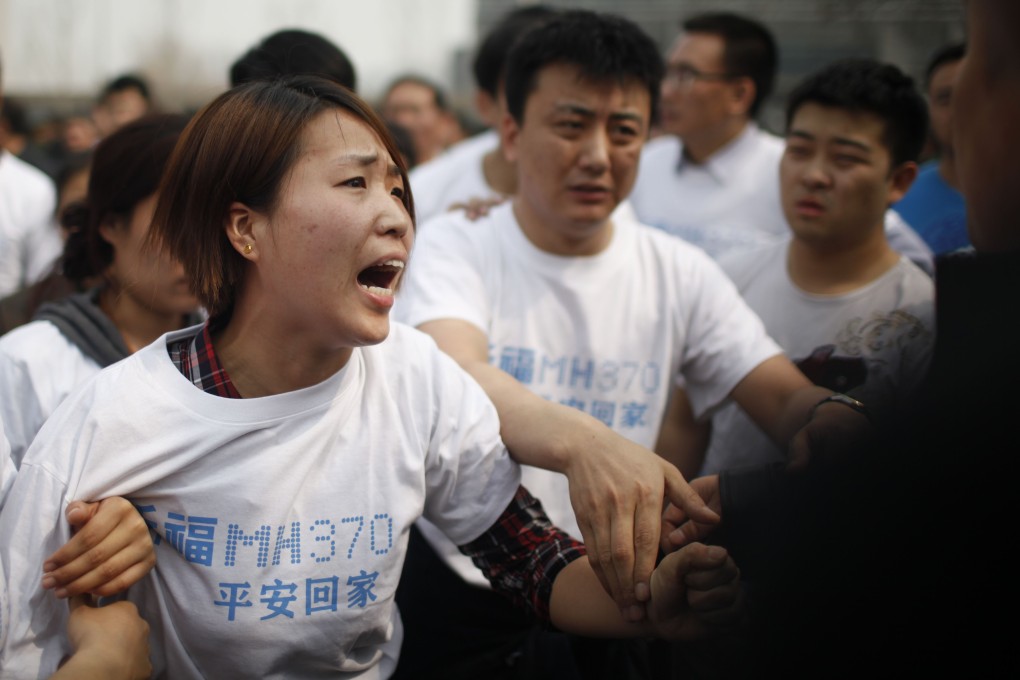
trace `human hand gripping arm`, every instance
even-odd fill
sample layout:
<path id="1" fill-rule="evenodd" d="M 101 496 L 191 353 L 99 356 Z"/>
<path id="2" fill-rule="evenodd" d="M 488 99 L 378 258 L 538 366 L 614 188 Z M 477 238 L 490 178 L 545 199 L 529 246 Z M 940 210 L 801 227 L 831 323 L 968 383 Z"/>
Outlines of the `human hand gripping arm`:
<path id="1" fill-rule="evenodd" d="M 147 678 L 153 673 L 149 657 L 148 636 L 149 626 L 139 615 L 134 605 L 128 602 L 119 602 L 100 608 L 88 606 L 81 597 L 70 600 L 71 612 L 67 629 L 69 639 L 75 651 L 71 657 L 51 676 L 51 680 L 93 679 L 97 680 L 120 679 L 130 680 Z"/>
<path id="2" fill-rule="evenodd" d="M 563 473 L 569 480 L 571 500 L 594 573 L 628 619 L 639 620 L 645 615 L 641 604 L 650 599 L 650 580 L 658 550 L 660 519 L 664 497 L 684 509 L 691 516 L 708 525 L 718 519 L 691 489 L 675 467 L 649 451 L 620 436 L 595 419 L 579 411 L 537 397 L 509 375 L 487 363 L 488 341 L 481 329 L 465 321 L 446 319 L 423 323 L 418 328 L 432 336 L 440 348 L 459 363 L 480 384 L 497 409 L 503 439 L 515 461 Z"/>
<path id="3" fill-rule="evenodd" d="M 132 504 L 123 498 L 114 497 L 95 503 L 73 502 L 68 505 L 65 515 L 75 532 L 70 540 L 44 561 L 42 587 L 53 590 L 58 597 L 66 597 L 86 593 L 107 596 L 122 592 L 145 576 L 155 564 L 155 555 L 152 541 L 144 520 Z"/>
<path id="4" fill-rule="evenodd" d="M 689 640 L 728 630 L 740 624 L 744 618 L 743 598 L 739 570 L 723 547 L 692 543 L 666 556 L 652 574 L 647 622 L 633 623 L 621 619 L 612 602 L 599 585 L 588 563 L 578 559 L 562 569 L 554 582 L 550 607 L 551 622 L 562 630 L 582 635 L 620 637 L 648 635 L 674 640 Z"/>

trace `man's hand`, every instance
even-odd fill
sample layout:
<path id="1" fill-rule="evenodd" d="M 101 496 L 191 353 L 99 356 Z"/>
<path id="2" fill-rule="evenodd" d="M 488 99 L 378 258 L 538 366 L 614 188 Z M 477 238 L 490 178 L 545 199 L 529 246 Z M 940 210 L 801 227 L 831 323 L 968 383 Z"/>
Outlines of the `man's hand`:
<path id="1" fill-rule="evenodd" d="M 708 523 L 694 519 L 681 508 L 671 503 L 662 514 L 661 547 L 662 551 L 668 554 L 690 543 L 703 539 L 715 528 L 717 522 Z M 721 499 L 719 491 L 719 475 L 711 475 L 691 480 L 690 486 L 703 500 L 719 519 L 722 514 Z"/>
<path id="2" fill-rule="evenodd" d="M 149 657 L 148 636 L 149 626 L 139 615 L 134 605 L 128 602 L 119 602 L 100 608 L 90 607 L 80 597 L 71 599 L 71 612 L 68 624 L 68 636 L 75 652 L 50 680 L 71 678 L 120 679 L 141 679 L 150 677 L 152 669 Z"/>
<path id="3" fill-rule="evenodd" d="M 686 515 L 709 527 L 720 518 L 686 482 L 676 468 L 653 453 L 607 429 L 598 436 L 593 436 L 587 445 L 570 457 L 564 470 L 569 482 L 571 501 L 588 553 L 589 560 L 602 585 L 617 603 L 625 620 L 635 622 L 645 619 L 644 605 L 651 595 L 649 583 L 658 553 L 662 508 L 665 499 L 683 509 Z"/>
<path id="4" fill-rule="evenodd" d="M 58 598 L 86 593 L 107 596 L 123 591 L 146 575 L 155 564 L 155 553 L 149 532 L 142 517 L 132 505 L 123 498 L 114 497 L 95 503 L 71 502 L 64 513 L 75 533 L 68 542 L 48 558 L 43 566 L 42 588 L 53 589 Z"/>
<path id="5" fill-rule="evenodd" d="M 794 471 L 803 469 L 812 458 L 832 462 L 844 460 L 858 451 L 865 450 L 872 444 L 876 435 L 875 429 L 868 417 L 844 404 L 836 402 L 826 402 L 815 407 L 808 423 L 792 438 L 788 451 L 788 469 Z"/>
<path id="6" fill-rule="evenodd" d="M 466 201 L 452 204 L 449 206 L 448 211 L 462 210 L 470 221 L 475 221 L 487 215 L 491 209 L 505 202 L 509 198 L 505 196 L 497 196 L 499 197 L 476 198 L 472 198 Z"/>
<path id="7" fill-rule="evenodd" d="M 742 622 L 745 614 L 739 570 L 724 548 L 692 543 L 664 558 L 652 576 L 652 596 L 649 608 L 649 618 L 658 636 L 675 640 L 689 640 L 732 629 Z"/>

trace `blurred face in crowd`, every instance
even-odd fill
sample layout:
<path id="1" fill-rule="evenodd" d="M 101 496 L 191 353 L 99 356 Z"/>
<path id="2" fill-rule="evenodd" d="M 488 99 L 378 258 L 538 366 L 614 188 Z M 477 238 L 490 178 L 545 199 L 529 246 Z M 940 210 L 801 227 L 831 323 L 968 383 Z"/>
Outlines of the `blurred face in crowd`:
<path id="1" fill-rule="evenodd" d="M 198 308 L 198 300 L 191 294 L 182 264 L 170 258 L 163 250 L 152 247 L 148 242 L 148 236 L 157 201 L 155 193 L 137 203 L 128 219 L 115 218 L 100 227 L 101 236 L 113 246 L 114 257 L 107 273 L 114 284 L 116 294 L 130 298 L 133 305 L 160 315 L 184 315 Z"/>
<path id="2" fill-rule="evenodd" d="M 940 154 L 953 155 L 952 136 L 951 132 L 952 124 L 952 102 L 955 84 L 961 61 L 946 62 L 937 68 L 932 74 L 928 88 L 928 93 L 931 133 Z"/>
<path id="3" fill-rule="evenodd" d="M 135 87 L 109 93 L 94 112 L 94 119 L 101 136 L 105 137 L 126 124 L 140 118 L 149 111 L 149 103 L 141 93 Z"/>
<path id="4" fill-rule="evenodd" d="M 650 114 L 651 98 L 646 86 L 635 80 L 621 84 L 615 81 L 593 82 L 584 78 L 575 66 L 554 63 L 538 73 L 535 87 L 526 100 L 522 121 L 518 123 L 509 115 L 504 120 L 503 141 L 508 159 L 518 164 L 518 197 L 515 203 L 515 213 L 529 239 L 540 249 L 559 255 L 583 255 L 597 253 L 608 245 L 611 235 L 610 215 L 632 189 L 642 146 L 647 134 Z"/>
<path id="5" fill-rule="evenodd" d="M 734 116 L 746 115 L 749 103 L 742 88 L 748 87 L 749 79 L 729 76 L 724 67 L 725 40 L 716 34 L 694 32 L 681 35 L 673 46 L 667 58 L 666 74 L 661 85 L 660 124 L 663 132 L 685 138 L 714 132 Z"/>
<path id="6" fill-rule="evenodd" d="M 438 106 L 434 91 L 429 87 L 420 83 L 409 81 L 397 84 L 387 95 L 381 108 L 383 117 L 404 127 L 411 133 L 419 163 L 429 160 L 440 152 L 445 145 L 449 129 L 449 119 L 445 112 Z"/>
<path id="7" fill-rule="evenodd" d="M 796 238 L 827 249 L 858 245 L 883 233 L 885 212 L 888 206 L 902 197 L 916 175 L 916 164 L 908 162 L 893 168 L 890 153 L 883 140 L 885 124 L 877 115 L 825 106 L 808 101 L 795 112 L 787 134 L 787 145 L 780 164 L 781 196 L 784 214 Z"/>

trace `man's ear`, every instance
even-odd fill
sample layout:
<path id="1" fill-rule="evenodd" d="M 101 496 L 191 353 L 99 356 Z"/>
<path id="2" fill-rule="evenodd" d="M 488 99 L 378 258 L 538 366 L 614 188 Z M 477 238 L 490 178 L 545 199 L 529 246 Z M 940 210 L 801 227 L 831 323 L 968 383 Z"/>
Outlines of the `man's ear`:
<path id="1" fill-rule="evenodd" d="M 731 112 L 737 115 L 749 115 L 750 110 L 756 96 L 756 87 L 752 79 L 746 76 L 735 79 L 732 84 Z"/>
<path id="2" fill-rule="evenodd" d="M 262 218 L 262 214 L 235 200 L 229 207 L 226 221 L 224 226 L 227 237 L 234 249 L 246 259 L 257 262 L 259 253 L 258 235 L 263 232 L 255 227 L 257 223 Z"/>
<path id="3" fill-rule="evenodd" d="M 519 140 L 520 126 L 513 116 L 508 112 L 504 112 L 500 128 L 502 149 L 506 160 L 512 163 L 517 161 L 518 157 L 518 150 L 517 145 Z"/>
<path id="4" fill-rule="evenodd" d="M 908 161 L 901 164 L 892 170 L 890 177 L 890 186 L 888 200 L 890 205 L 897 202 L 903 198 L 916 178 L 918 173 L 918 167 L 916 163 L 912 161 Z"/>

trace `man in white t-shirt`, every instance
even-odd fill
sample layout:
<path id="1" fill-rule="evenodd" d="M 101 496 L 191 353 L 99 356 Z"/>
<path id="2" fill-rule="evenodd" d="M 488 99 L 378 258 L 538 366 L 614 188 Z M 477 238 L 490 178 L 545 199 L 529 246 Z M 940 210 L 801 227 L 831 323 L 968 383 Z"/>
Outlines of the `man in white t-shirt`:
<path id="1" fill-rule="evenodd" d="M 501 127 L 504 150 L 518 168 L 518 191 L 511 202 L 473 224 L 457 213 L 439 218 L 421 231 L 403 294 L 401 319 L 428 333 L 480 383 L 497 407 L 504 441 L 522 462 L 540 450 L 556 461 L 567 450 L 605 457 L 607 472 L 624 478 L 651 459 L 656 440 L 681 447 L 686 423 L 665 418 L 676 378 L 683 376 L 695 413 L 706 414 L 729 396 L 755 413 L 756 420 L 779 442 L 787 443 L 812 418 L 812 436 L 822 441 L 829 425 L 852 431 L 865 426 L 863 416 L 841 404 L 826 403 L 832 392 L 812 385 L 782 354 L 714 262 L 699 250 L 614 212 L 630 192 L 656 98 L 663 65 L 653 42 L 633 24 L 621 18 L 587 12 L 567 12 L 525 35 L 509 54 L 506 75 L 508 114 Z M 417 636 L 437 635 L 427 644 L 440 664 L 451 638 L 470 634 L 473 647 L 445 657 L 445 663 L 483 649 L 486 619 L 454 622 L 456 606 L 472 600 L 471 586 L 416 582 L 422 572 L 409 567 L 403 577 L 410 600 L 401 603 L 410 644 Z M 581 494 L 557 475 L 526 469 L 527 482 L 560 525 L 589 539 L 592 529 L 576 524 L 567 498 Z M 645 585 L 638 565 L 630 615 L 640 619 Z M 444 620 L 421 600 L 440 591 Z M 603 543 L 594 558 L 608 564 L 616 548 Z M 604 667 L 600 672 L 611 675 L 619 669 Z M 611 507 L 614 499 L 596 499 Z"/>
<path id="2" fill-rule="evenodd" d="M 639 220 L 698 245 L 716 259 L 729 252 L 745 251 L 781 240 L 788 233 L 780 201 L 778 166 L 785 145 L 780 138 L 759 128 L 755 119 L 772 90 L 778 62 L 777 46 L 769 30 L 758 21 L 736 14 L 715 11 L 688 18 L 668 55 L 666 73 L 661 85 L 660 126 L 664 134 L 648 143 L 642 157 L 638 177 L 630 201 Z M 931 274 L 932 254 L 921 238 L 891 210 L 887 218 L 888 237 L 893 247 Z"/>
<path id="3" fill-rule="evenodd" d="M 934 286 L 931 278 L 889 246 L 883 227 L 884 212 L 907 191 L 917 173 L 916 160 L 923 144 L 926 125 L 925 103 L 909 78 L 893 66 L 863 60 L 834 64 L 807 79 L 793 91 L 788 108 L 787 146 L 780 165 L 783 209 L 793 237 L 775 245 L 724 257 L 720 262 L 752 309 L 762 318 L 768 332 L 814 383 L 849 394 L 867 403 L 874 418 L 890 412 L 895 404 L 908 403 L 927 369 L 934 341 Z M 783 453 L 732 403 L 713 414 L 711 440 L 701 473 L 714 474 L 728 468 L 783 460 Z"/>
<path id="4" fill-rule="evenodd" d="M 44 173 L 8 152 L 0 150 L 0 297 L 8 295 L 39 279 L 60 253 L 62 245 L 59 234 L 53 223 L 53 215 L 56 204 L 56 193 L 54 185 Z M 0 66 L 0 102 L 2 102 L 2 66 Z"/>

